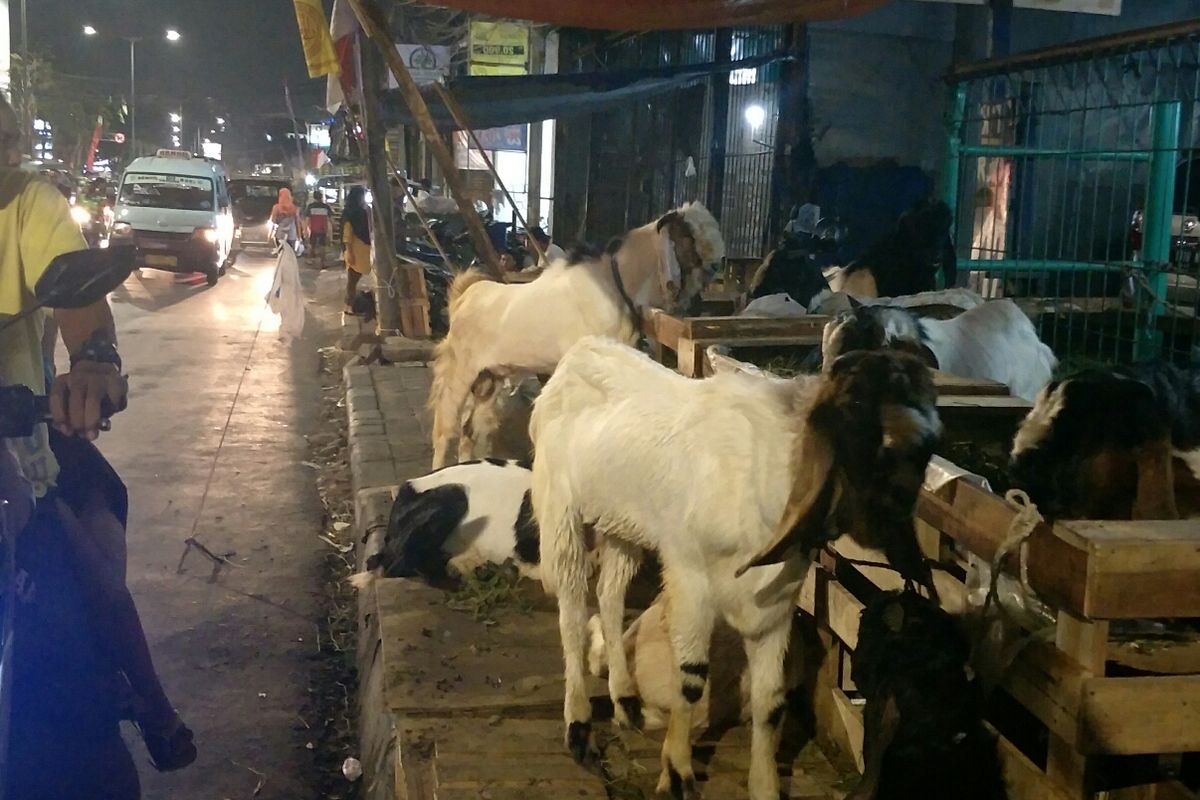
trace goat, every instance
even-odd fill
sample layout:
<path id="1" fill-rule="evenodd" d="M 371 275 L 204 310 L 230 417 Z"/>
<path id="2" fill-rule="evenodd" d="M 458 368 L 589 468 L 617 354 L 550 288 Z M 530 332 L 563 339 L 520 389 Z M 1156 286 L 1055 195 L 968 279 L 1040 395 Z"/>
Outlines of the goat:
<path id="1" fill-rule="evenodd" d="M 785 294 L 804 307 L 808 306 L 813 297 L 830 288 L 820 268 L 812 259 L 810 250 L 804 246 L 799 238 L 784 234 L 778 247 L 766 256 L 751 279 L 748 291 L 749 297 L 754 300 L 778 294 Z"/>
<path id="2" fill-rule="evenodd" d="M 865 297 L 909 295 L 936 289 L 936 273 L 942 272 L 944 287 L 953 287 L 957 278 L 957 264 L 952 232 L 954 221 L 952 211 L 946 203 L 930 198 L 904 213 L 891 231 L 874 242 L 859 258 L 834 273 L 828 282 L 831 289 Z"/>
<path id="3" fill-rule="evenodd" d="M 1008 469 L 1015 484 L 1025 489 L 1046 518 L 1178 519 L 1180 515 L 1175 493 L 1175 458 L 1183 459 L 1193 478 L 1200 477 L 1200 369 L 1186 370 L 1158 361 L 1126 367 L 1086 370 L 1046 385 L 1015 435 Z"/>
<path id="4" fill-rule="evenodd" d="M 586 645 L 589 535 L 599 540 L 598 608 L 608 652 L 609 686 L 618 724 L 638 725 L 642 717 L 622 645 L 623 596 L 646 547 L 656 550 L 661 563 L 680 693 L 673 701 L 658 790 L 689 797 L 695 793 L 689 739 L 693 706 L 703 694 L 709 667 L 709 643 L 715 620 L 721 616 L 744 640 L 751 677 L 753 731 L 749 787 L 752 800 L 778 800 L 779 784 L 774 758 L 783 711 L 783 671 L 796 595 L 809 566 L 812 550 L 841 530 L 881 549 L 905 576 L 933 585 L 915 540 L 912 512 L 940 426 L 931 376 L 915 358 L 892 353 L 854 353 L 841 357 L 826 374 L 785 381 L 732 372 L 701 380 L 686 379 L 628 347 L 600 337 L 588 337 L 566 354 L 535 404 L 530 431 L 535 444 L 532 499 L 540 530 L 543 586 L 558 598 L 566 684 L 564 707 L 567 746 L 578 761 L 588 754 L 591 706 L 582 680 Z"/>
<path id="5" fill-rule="evenodd" d="M 852 666 L 852 680 L 867 701 L 864 717 L 864 775 L 846 800 L 908 800 L 919 797 L 934 800 L 1004 800 L 1007 795 L 994 739 L 983 725 L 983 691 L 969 663 L 970 645 L 957 619 L 929 600 L 910 591 L 882 593 L 863 610 Z"/>
<path id="6" fill-rule="evenodd" d="M 539 536 L 530 501 L 531 472 L 527 463 L 491 459 L 452 466 L 402 484 L 392 507 L 382 548 L 365 562 L 367 571 L 351 577 L 352 584 L 361 589 L 370 584 L 374 572 L 389 577 L 419 576 L 431 580 L 469 576 L 478 567 L 488 563 L 499 564 L 512 560 L 523 577 L 539 578 Z"/>
<path id="7" fill-rule="evenodd" d="M 823 334 L 822 355 L 826 363 L 844 352 L 888 346 L 925 353 L 928 363 L 952 375 L 992 380 L 1005 384 L 1013 395 L 1032 401 L 1051 378 L 1058 361 L 1048 346 L 1041 342 L 1030 319 L 1011 300 L 994 300 L 973 308 L 949 320 L 923 319 L 908 309 L 880 306 L 859 306 L 852 312 L 828 323 Z"/>
<path id="8" fill-rule="evenodd" d="M 463 405 L 461 417 L 458 459 L 460 463 L 487 457 L 503 459 L 529 459 L 532 453 L 532 445 L 528 436 L 528 424 L 533 402 L 548 376 L 504 366 L 484 369 L 479 372 Z"/>
<path id="9" fill-rule="evenodd" d="M 840 292 L 826 291 L 814 296 L 808 307 L 809 313 L 832 316 L 853 311 L 858 305 L 885 306 L 909 309 L 923 318 L 950 318 L 988 302 L 976 292 L 963 288 L 952 288 L 895 297 L 863 298 Z"/>
<path id="10" fill-rule="evenodd" d="M 631 679 L 641 705 L 646 730 L 664 729 L 671 708 L 682 690 L 677 671 L 663 666 L 676 664 L 670 640 L 666 596 L 661 594 L 652 605 L 639 615 L 625 632 L 623 641 L 627 662 L 632 665 Z M 711 672 L 703 695 L 693 710 L 693 728 L 717 728 L 744 723 L 750 716 L 750 676 L 747 669 L 746 654 L 739 635 L 721 620 L 716 620 L 710 650 Z M 589 620 L 588 670 L 594 677 L 603 678 L 607 673 L 607 648 L 599 615 L 593 615 Z M 789 651 L 785 667 L 785 689 L 790 692 L 801 684 L 801 662 L 795 649 Z"/>
<path id="11" fill-rule="evenodd" d="M 505 364 L 541 373 L 550 373 L 568 348 L 584 336 L 600 334 L 631 343 L 639 337 L 641 306 L 658 306 L 677 312 L 690 306 L 716 271 L 726 252 L 717 222 L 701 204 L 690 203 L 632 231 L 609 248 L 608 254 L 573 263 L 558 260 L 530 284 L 505 284 L 488 281 L 472 270 L 457 278 L 451 290 L 449 334 L 436 346 L 429 404 L 433 414 L 433 467 L 445 465 L 465 396 L 481 368 Z"/>

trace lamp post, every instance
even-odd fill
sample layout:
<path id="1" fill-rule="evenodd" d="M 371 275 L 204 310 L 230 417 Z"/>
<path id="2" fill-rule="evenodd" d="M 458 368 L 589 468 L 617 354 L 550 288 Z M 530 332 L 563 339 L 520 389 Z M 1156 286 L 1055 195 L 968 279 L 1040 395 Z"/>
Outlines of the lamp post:
<path id="1" fill-rule="evenodd" d="M 129 143 L 129 152 L 131 156 L 136 155 L 136 44 L 144 39 L 139 36 L 121 36 L 120 38 L 128 42 L 129 48 L 130 82 L 129 111 L 130 134 Z M 173 43 L 178 42 L 182 37 L 178 30 L 169 27 L 164 33 L 164 40 Z M 99 35 L 99 31 L 93 26 L 89 24 L 85 24 L 82 29 L 85 36 L 93 37 Z"/>

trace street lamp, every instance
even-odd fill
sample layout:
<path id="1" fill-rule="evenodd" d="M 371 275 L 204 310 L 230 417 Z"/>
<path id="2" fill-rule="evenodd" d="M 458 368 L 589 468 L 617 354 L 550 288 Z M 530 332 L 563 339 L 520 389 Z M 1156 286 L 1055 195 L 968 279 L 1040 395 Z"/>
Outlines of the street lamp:
<path id="1" fill-rule="evenodd" d="M 129 114 L 130 135 L 129 139 L 130 149 L 130 154 L 136 154 L 136 44 L 141 41 L 143 37 L 121 36 L 129 45 L 130 81 Z M 182 37 L 178 30 L 171 28 L 165 30 L 164 38 L 169 42 L 178 42 Z M 98 35 L 99 31 L 93 26 L 89 24 L 85 24 L 82 29 L 85 36 L 93 37 Z"/>

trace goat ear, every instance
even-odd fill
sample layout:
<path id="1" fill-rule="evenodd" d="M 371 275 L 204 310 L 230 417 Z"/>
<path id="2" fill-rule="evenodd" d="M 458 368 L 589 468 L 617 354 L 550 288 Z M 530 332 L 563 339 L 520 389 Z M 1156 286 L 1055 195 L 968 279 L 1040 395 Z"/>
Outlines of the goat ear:
<path id="1" fill-rule="evenodd" d="M 489 398 L 494 394 L 497 383 L 497 376 L 489 368 L 484 368 L 478 374 L 471 387 L 471 393 L 479 400 L 485 400 Z"/>
<path id="2" fill-rule="evenodd" d="M 828 520 L 835 501 L 837 467 L 834 444 L 829 432 L 833 427 L 824 406 L 817 406 L 810 415 L 807 430 L 801 435 L 799 447 L 793 457 L 793 466 L 795 481 L 782 518 L 770 542 L 736 572 L 739 577 L 752 567 L 774 564 L 784 561 L 792 550 L 799 549 L 805 553 L 819 546 L 827 537 Z"/>
<path id="3" fill-rule="evenodd" d="M 676 252 L 674 241 L 670 234 L 671 226 L 660 226 L 658 234 L 660 251 L 660 277 L 662 285 L 673 295 L 678 292 L 682 285 L 681 268 Z"/>

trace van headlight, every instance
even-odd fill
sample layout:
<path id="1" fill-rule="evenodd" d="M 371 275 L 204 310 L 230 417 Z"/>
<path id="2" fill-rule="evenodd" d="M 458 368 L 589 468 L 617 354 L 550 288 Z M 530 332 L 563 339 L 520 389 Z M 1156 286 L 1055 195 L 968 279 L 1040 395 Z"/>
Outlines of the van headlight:
<path id="1" fill-rule="evenodd" d="M 132 224 L 125 222 L 116 222 L 112 227 L 111 236 L 131 236 L 133 232 Z"/>
<path id="2" fill-rule="evenodd" d="M 210 244 L 216 244 L 218 240 L 218 233 L 215 228 L 203 227 L 205 228 L 197 228 L 194 235 L 199 238 L 203 239 Z"/>
<path id="3" fill-rule="evenodd" d="M 80 206 L 72 206 L 70 209 L 70 214 L 73 220 L 77 225 L 82 226 L 90 223 L 92 218 L 90 211 L 84 207 Z"/>

